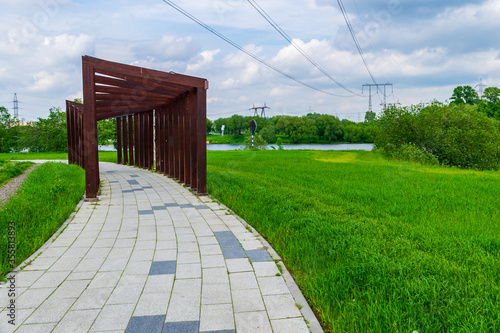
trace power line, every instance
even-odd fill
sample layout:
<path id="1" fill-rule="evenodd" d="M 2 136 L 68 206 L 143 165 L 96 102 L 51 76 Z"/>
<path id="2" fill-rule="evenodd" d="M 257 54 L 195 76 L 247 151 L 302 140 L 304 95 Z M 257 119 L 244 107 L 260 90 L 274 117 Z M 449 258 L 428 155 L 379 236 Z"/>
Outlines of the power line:
<path id="1" fill-rule="evenodd" d="M 335 79 L 315 61 L 296 43 L 293 40 L 261 7 L 257 4 L 255 0 L 246 0 L 267 22 L 286 40 L 298 51 L 315 67 L 323 73 L 327 77 L 336 84 L 345 90 L 355 95 L 361 96 L 347 88 Z"/>
<path id="2" fill-rule="evenodd" d="M 347 26 L 354 41 L 359 54 L 360 54 L 362 60 L 374 84 L 376 84 L 376 81 L 367 63 L 363 52 L 360 46 L 356 36 L 353 28 L 351 24 L 344 6 L 342 0 L 337 0 L 338 3 L 341 11 L 346 22 Z"/>
<path id="3" fill-rule="evenodd" d="M 185 10 L 180 7 L 169 0 L 161 0 L 182 14 L 198 24 L 234 47 L 251 57 L 257 61 L 279 73 L 284 76 L 302 85 L 319 92 L 333 96 L 340 97 L 353 97 L 351 96 L 347 96 L 335 94 L 322 90 L 300 80 L 286 73 L 262 59 L 252 53 L 244 48 L 240 46 L 225 36 L 215 30 L 195 17 Z"/>

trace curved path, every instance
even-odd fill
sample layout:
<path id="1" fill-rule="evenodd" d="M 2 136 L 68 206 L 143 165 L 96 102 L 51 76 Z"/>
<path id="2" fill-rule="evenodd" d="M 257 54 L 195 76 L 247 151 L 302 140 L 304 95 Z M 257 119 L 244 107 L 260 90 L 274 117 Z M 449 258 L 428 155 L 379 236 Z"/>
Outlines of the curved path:
<path id="1" fill-rule="evenodd" d="M 15 275 L 15 326 L 8 323 L 9 283 L 0 287 L 0 332 L 127 332 L 184 332 L 299 332 L 322 331 L 291 278 L 284 279 L 260 238 L 224 207 L 206 197 L 197 197 L 188 190 L 167 177 L 141 169 L 109 163 L 101 163 L 102 194 L 98 202 L 82 202 L 65 224 L 41 249 L 25 262 L 35 259 Z"/>

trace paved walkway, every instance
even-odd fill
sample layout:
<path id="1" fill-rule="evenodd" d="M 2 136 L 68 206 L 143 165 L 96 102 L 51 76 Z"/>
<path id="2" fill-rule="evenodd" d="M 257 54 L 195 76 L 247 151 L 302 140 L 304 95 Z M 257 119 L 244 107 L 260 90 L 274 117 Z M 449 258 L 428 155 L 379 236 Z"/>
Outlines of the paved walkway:
<path id="1" fill-rule="evenodd" d="M 15 276 L 15 326 L 9 324 L 9 283 L 0 287 L 0 332 L 61 332 L 65 333 L 92 332 L 160 333 L 165 332 L 305 332 L 321 330 L 300 292 L 285 270 L 281 275 L 275 262 L 263 245 L 267 243 L 224 207 L 206 197 L 198 198 L 188 190 L 167 177 L 141 169 L 108 163 L 101 163 L 102 194 L 98 203 L 82 202 L 65 224 L 39 251 L 25 262 L 35 259 Z"/>

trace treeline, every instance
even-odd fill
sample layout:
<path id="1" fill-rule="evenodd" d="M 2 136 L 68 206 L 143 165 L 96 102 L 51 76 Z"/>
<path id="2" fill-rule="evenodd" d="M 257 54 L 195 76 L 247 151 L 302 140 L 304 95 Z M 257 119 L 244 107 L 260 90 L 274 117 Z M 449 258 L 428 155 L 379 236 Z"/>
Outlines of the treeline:
<path id="1" fill-rule="evenodd" d="M 264 118 L 257 116 L 248 116 L 234 115 L 228 118 L 220 118 L 214 121 L 207 120 L 207 133 L 221 133 L 224 125 L 224 134 L 239 136 L 250 131 L 250 121 L 254 119 L 257 123 L 257 132 L 263 139 L 269 143 L 276 143 L 279 139 L 284 143 L 326 143 L 339 142 L 362 143 L 373 143 L 379 128 L 372 122 L 374 115 L 368 113 L 364 123 L 356 123 L 345 119 L 341 120 L 335 116 L 324 114 L 310 113 L 304 116 L 276 116 L 269 118 Z"/>
<path id="2" fill-rule="evenodd" d="M 376 122 L 380 130 L 375 141 L 375 148 L 387 157 L 402 160 L 417 162 L 424 164 L 444 165 L 467 169 L 484 170 L 500 170 L 500 122 L 494 117 L 490 117 L 480 109 L 480 105 L 472 105 L 468 103 L 451 103 L 447 105 L 437 102 L 427 107 L 419 106 L 391 108 L 383 112 Z"/>
<path id="3" fill-rule="evenodd" d="M 36 121 L 30 122 L 26 125 L 22 126 L 20 120 L 13 118 L 5 107 L 0 107 L 0 153 L 6 153 L 26 151 L 33 152 L 63 152 L 67 151 L 67 140 L 66 113 L 58 107 L 54 107 L 49 110 L 49 116 L 46 118 L 40 118 Z M 116 119 L 109 119 L 98 122 L 98 141 L 100 145 L 108 144 L 113 144 L 116 140 Z"/>

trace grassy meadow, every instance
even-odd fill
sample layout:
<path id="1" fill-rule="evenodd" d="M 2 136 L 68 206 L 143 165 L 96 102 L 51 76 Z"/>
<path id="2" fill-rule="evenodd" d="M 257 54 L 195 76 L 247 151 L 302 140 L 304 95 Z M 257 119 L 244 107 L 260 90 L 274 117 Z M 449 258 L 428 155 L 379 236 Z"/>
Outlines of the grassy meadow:
<path id="1" fill-rule="evenodd" d="M 0 238 L 0 278 L 13 269 L 9 266 L 8 249 L 9 244 L 8 235 L 14 227 L 16 236 L 15 267 L 33 253 L 50 238 L 75 208 L 76 204 L 81 200 L 85 187 L 84 170 L 77 166 L 60 163 L 46 163 L 30 173 L 17 193 L 0 206 L 0 228 L 2 232 Z"/>
<path id="2" fill-rule="evenodd" d="M 373 152 L 311 151 L 209 151 L 208 156 L 208 189 L 210 194 L 228 206 L 260 232 L 281 256 L 326 330 L 333 332 L 500 332 L 500 204 L 500 172 L 480 172 L 383 160 L 379 154 Z"/>
<path id="3" fill-rule="evenodd" d="M 53 160 L 67 160 L 69 155 L 65 152 L 48 152 L 46 153 L 0 153 L 0 160 Z M 117 163 L 117 152 L 109 151 L 99 151 L 99 161 Z"/>

